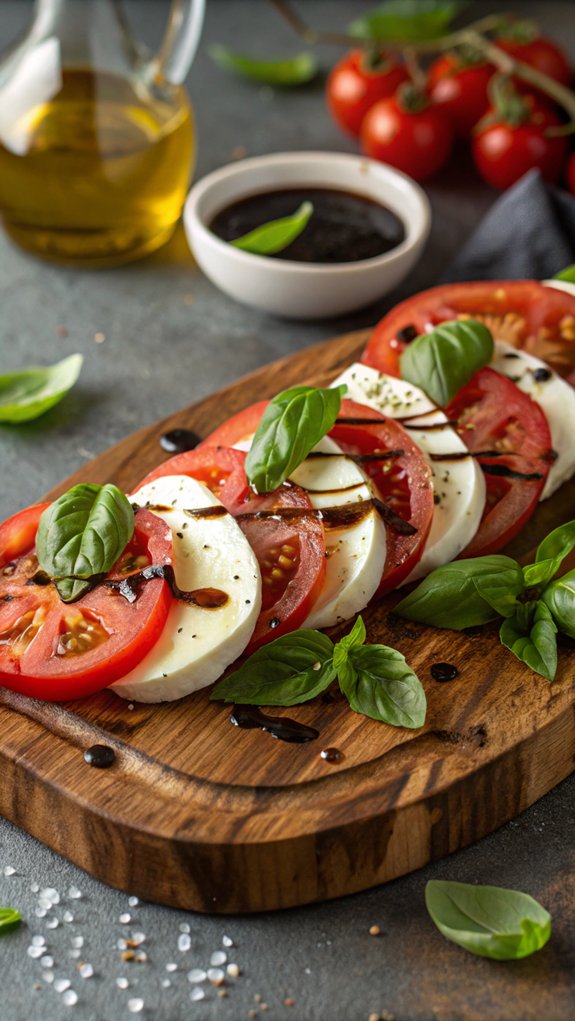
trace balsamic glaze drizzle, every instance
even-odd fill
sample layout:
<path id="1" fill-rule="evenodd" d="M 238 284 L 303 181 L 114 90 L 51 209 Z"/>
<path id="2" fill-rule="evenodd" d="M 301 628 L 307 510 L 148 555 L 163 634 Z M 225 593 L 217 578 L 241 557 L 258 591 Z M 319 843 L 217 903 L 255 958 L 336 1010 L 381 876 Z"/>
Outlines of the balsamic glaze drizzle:
<path id="1" fill-rule="evenodd" d="M 159 440 L 161 448 L 170 454 L 182 453 L 195 448 L 201 441 L 201 437 L 192 430 L 183 428 L 175 428 L 161 435 Z"/>
<path id="2" fill-rule="evenodd" d="M 175 598 L 190 604 L 206 609 L 217 609 L 226 604 L 229 598 L 228 594 L 219 589 L 205 588 L 189 591 L 181 590 L 177 584 L 173 567 L 168 564 L 151 564 L 139 571 L 120 579 L 105 579 L 103 583 L 106 587 L 119 592 L 129 603 L 135 602 L 144 583 L 155 578 L 162 578 L 167 582 Z"/>
<path id="3" fill-rule="evenodd" d="M 270 734 L 274 738 L 290 743 L 306 743 L 319 737 L 319 731 L 287 717 L 278 717 L 265 715 L 257 706 L 241 705 L 235 705 L 229 719 L 233 725 L 243 729 L 259 729 Z"/>
<path id="4" fill-rule="evenodd" d="M 432 665 L 430 669 L 431 674 L 434 679 L 439 682 L 446 682 L 454 680 L 459 674 L 459 670 L 452 664 L 445 662 L 439 662 Z"/>

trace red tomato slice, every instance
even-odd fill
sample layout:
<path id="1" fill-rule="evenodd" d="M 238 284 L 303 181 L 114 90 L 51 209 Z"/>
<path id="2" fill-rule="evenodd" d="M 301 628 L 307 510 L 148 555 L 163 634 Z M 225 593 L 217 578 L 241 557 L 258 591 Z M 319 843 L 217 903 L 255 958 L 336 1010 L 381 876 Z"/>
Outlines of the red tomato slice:
<path id="1" fill-rule="evenodd" d="M 462 553 L 461 557 L 474 557 L 498 552 L 517 534 L 531 515 L 542 492 L 552 462 L 550 430 L 542 409 L 508 379 L 488 367 L 478 371 L 445 409 L 448 418 L 457 422 L 457 431 L 472 453 L 494 452 L 494 456 L 479 456 L 478 461 L 485 475 L 487 490 L 486 506 L 480 526 L 471 542 Z"/>
<path id="2" fill-rule="evenodd" d="M 575 368 L 575 297 L 557 288 L 550 287 L 533 280 L 493 281 L 449 284 L 424 291 L 394 307 L 375 327 L 362 357 L 365 363 L 394 376 L 399 376 L 399 357 L 407 342 L 401 331 L 413 337 L 428 331 L 439 323 L 459 318 L 473 318 L 484 322 L 497 337 L 546 361 L 561 375 L 568 376 Z"/>
<path id="3" fill-rule="evenodd" d="M 312 513 L 313 507 L 306 493 L 298 486 L 286 484 L 270 495 L 256 496 L 248 485 L 244 472 L 245 453 L 222 446 L 204 444 L 194 450 L 176 455 L 149 474 L 141 485 L 165 475 L 178 474 L 188 475 L 206 484 L 237 519 L 257 557 L 262 577 L 262 609 L 246 652 L 250 653 L 262 644 L 301 627 L 322 587 L 326 572 L 325 539 L 322 522 Z M 234 441 L 254 433 L 261 411 L 253 428 L 247 433 L 239 432 Z"/>
<path id="4" fill-rule="evenodd" d="M 346 424 L 339 420 L 329 434 L 346 452 L 361 458 L 361 467 L 371 479 L 382 501 L 417 531 L 411 535 L 401 535 L 391 524 L 386 524 L 387 552 L 385 568 L 378 594 L 380 596 L 396 587 L 410 572 L 422 555 L 424 543 L 430 530 L 434 507 L 430 468 L 421 451 L 401 426 L 372 409 L 348 400 L 342 400 L 340 419 L 361 418 L 362 424 Z M 251 437 L 255 431 L 268 402 L 264 401 L 253 405 L 227 420 L 208 437 L 206 443 L 236 443 Z M 399 449 L 402 454 L 392 459 L 372 459 L 373 453 L 384 453 Z M 366 419 L 373 420 L 373 426 L 362 421 Z"/>
<path id="5" fill-rule="evenodd" d="M 30 583 L 39 570 L 34 550 L 35 535 L 43 505 L 26 509 L 0 526 L 0 684 L 12 690 L 49 701 L 72 699 L 93 693 L 109 685 L 137 665 L 157 641 L 165 624 L 172 597 L 167 583 L 159 578 L 147 581 L 134 602 L 130 603 L 117 591 L 101 584 L 72 604 L 62 603 L 53 584 Z M 134 537 L 108 577 L 124 578 L 150 563 L 169 563 L 171 559 L 171 537 L 164 523 L 148 511 L 137 511 Z"/>

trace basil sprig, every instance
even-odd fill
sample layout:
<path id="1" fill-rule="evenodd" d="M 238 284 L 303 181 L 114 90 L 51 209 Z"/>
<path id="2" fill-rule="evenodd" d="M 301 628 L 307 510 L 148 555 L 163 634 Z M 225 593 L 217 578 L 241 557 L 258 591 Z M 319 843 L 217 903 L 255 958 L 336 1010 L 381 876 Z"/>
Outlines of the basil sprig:
<path id="1" fill-rule="evenodd" d="M 427 883 L 425 897 L 427 909 L 433 921 L 444 937 L 476 955 L 497 960 L 511 960 L 523 958 L 541 949 L 549 940 L 551 933 L 551 916 L 534 898 L 521 892 L 500 887 L 475 885 L 446 881 L 432 880 Z"/>
<path id="2" fill-rule="evenodd" d="M 310 700 L 323 692 L 337 676 L 340 688 L 354 711 L 394 726 L 418 728 L 425 722 L 426 700 L 422 685 L 399 652 L 384 645 L 365 645 L 366 632 L 362 617 L 358 618 L 351 632 L 335 644 L 321 632 L 303 629 L 281 637 L 259 649 L 238 669 L 220 681 L 211 692 L 211 700 L 254 705 L 279 706 L 293 706 Z"/>
<path id="3" fill-rule="evenodd" d="M 513 559 L 503 555 L 492 555 L 450 563 L 433 571 L 407 596 L 394 608 L 396 614 L 419 623 L 457 630 L 481 625 L 502 617 L 499 640 L 534 671 L 550 680 L 554 679 L 557 667 L 557 631 L 575 639 L 575 570 L 553 581 L 566 556 L 575 548 L 575 521 L 570 521 L 551 532 L 537 548 L 535 563 L 522 567 Z"/>
<path id="4" fill-rule="evenodd" d="M 211 57 L 219 67 L 242 77 L 250 79 L 261 84 L 266 84 L 277 87 L 291 87 L 305 84 L 313 79 L 318 71 L 318 63 L 315 56 L 308 52 L 303 52 L 291 57 L 274 60 L 254 58 L 241 54 L 236 53 L 221 45 L 216 44 L 210 47 L 209 52 Z"/>
<path id="5" fill-rule="evenodd" d="M 111 569 L 132 537 L 134 526 L 134 512 L 128 499 L 116 486 L 109 484 L 103 486 L 84 483 L 71 488 L 48 507 L 41 515 L 36 540 L 36 550 L 40 568 L 54 580 L 62 601 L 69 603 L 77 600 Z"/>
<path id="6" fill-rule="evenodd" d="M 485 325 L 473 320 L 444 322 L 431 331 L 418 337 L 407 346 L 400 356 L 400 369 L 402 378 L 418 386 L 440 407 L 446 406 L 477 370 L 488 364 L 493 355 L 494 345 L 491 333 Z"/>
<path id="7" fill-rule="evenodd" d="M 0 934 L 3 934 L 13 930 L 21 924 L 22 917 L 19 911 L 9 907 L 0 907 Z"/>
<path id="8" fill-rule="evenodd" d="M 280 393 L 269 402 L 258 426 L 245 462 L 246 477 L 257 493 L 268 493 L 278 488 L 303 461 L 318 442 L 333 427 L 340 408 L 342 395 L 346 392 L 346 385 L 341 385 L 336 388 L 320 389 L 304 386 L 293 387 Z"/>
<path id="9" fill-rule="evenodd" d="M 38 418 L 60 401 L 76 383 L 83 363 L 83 357 L 79 354 L 73 354 L 54 365 L 43 367 L 36 367 L 0 375 L 0 422 L 16 424 Z"/>
<path id="10" fill-rule="evenodd" d="M 435 38 L 445 33 L 456 15 L 464 5 L 463 0 L 386 0 L 371 11 L 353 22 L 349 28 L 350 33 L 359 38 L 381 41 L 390 41 L 400 43 L 411 43 Z"/>
<path id="11" fill-rule="evenodd" d="M 313 203 L 306 201 L 290 216 L 279 218 L 263 224 L 244 235 L 231 241 L 232 245 L 242 250 L 253 254 L 266 255 L 276 254 L 287 248 L 305 229 L 313 212 Z"/>
<path id="12" fill-rule="evenodd" d="M 575 283 L 575 264 L 571 264 L 558 273 L 554 275 L 553 279 L 556 280 L 563 281 L 571 283 Z"/>

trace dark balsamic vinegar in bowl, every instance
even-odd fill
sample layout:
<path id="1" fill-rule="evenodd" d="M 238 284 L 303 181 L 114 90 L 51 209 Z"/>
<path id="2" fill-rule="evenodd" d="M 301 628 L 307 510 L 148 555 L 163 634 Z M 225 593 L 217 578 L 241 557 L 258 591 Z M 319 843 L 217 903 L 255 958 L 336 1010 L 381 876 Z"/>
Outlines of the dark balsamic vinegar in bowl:
<path id="1" fill-rule="evenodd" d="M 256 193 L 238 200 L 219 211 L 210 223 L 210 230 L 224 241 L 230 242 L 273 220 L 292 215 L 305 200 L 313 203 L 314 211 L 305 229 L 291 244 L 270 258 L 319 264 L 349 263 L 374 258 L 390 251 L 402 243 L 406 236 L 405 226 L 400 218 L 383 204 L 360 194 L 331 188 L 300 187 Z"/>

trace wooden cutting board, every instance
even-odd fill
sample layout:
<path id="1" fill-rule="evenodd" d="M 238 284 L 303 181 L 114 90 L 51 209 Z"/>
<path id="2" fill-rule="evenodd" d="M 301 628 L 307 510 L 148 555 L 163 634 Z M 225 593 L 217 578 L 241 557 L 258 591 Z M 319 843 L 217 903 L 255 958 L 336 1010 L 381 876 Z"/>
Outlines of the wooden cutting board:
<path id="1" fill-rule="evenodd" d="M 108 692 L 74 703 L 54 706 L 0 690 L 0 813 L 104 882 L 151 901 L 204 912 L 237 913 L 289 907 L 362 890 L 415 869 L 479 839 L 529 806 L 573 770 L 575 757 L 575 647 L 562 641 L 556 683 L 537 677 L 499 645 L 495 625 L 472 635 L 392 623 L 388 618 L 394 597 L 364 613 L 370 640 L 394 645 L 404 653 L 425 684 L 429 704 L 426 726 L 417 732 L 388 727 L 353 713 L 344 701 L 314 702 L 288 710 L 275 710 L 318 728 L 320 739 L 303 745 L 285 744 L 262 732 L 237 730 L 229 721 L 230 709 L 210 702 L 205 691 L 165 706 L 130 705 Z M 301 352 L 266 367 L 205 400 L 135 434 L 91 462 L 52 492 L 51 498 L 78 481 L 113 481 L 129 491 L 147 471 L 166 458 L 157 441 L 164 430 L 183 425 L 205 436 L 228 415 L 293 383 L 324 384 L 361 352 L 367 334 L 355 333 Z M 575 485 L 571 484 L 537 510 L 532 524 L 515 545 L 514 553 L 527 552 L 551 527 L 573 516 Z M 95 742 L 113 746 L 117 757 L 113 768 L 98 771 L 84 763 L 83 751 Z M 431 678 L 431 664 L 444 660 L 456 665 L 460 676 L 447 684 Z M 320 757 L 321 749 L 336 746 L 344 757 L 333 765 Z"/>

